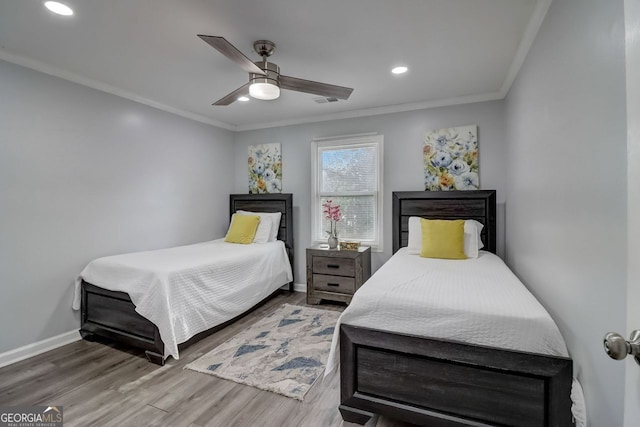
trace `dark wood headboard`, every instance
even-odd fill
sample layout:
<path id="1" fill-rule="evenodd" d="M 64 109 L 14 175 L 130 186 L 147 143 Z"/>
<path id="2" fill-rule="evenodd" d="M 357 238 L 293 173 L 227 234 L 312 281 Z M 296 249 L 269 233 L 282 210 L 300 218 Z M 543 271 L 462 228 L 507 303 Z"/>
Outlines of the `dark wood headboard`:
<path id="1" fill-rule="evenodd" d="M 257 212 L 281 212 L 282 214 L 279 231 L 277 236 L 278 240 L 284 241 L 288 254 L 292 268 L 293 268 L 294 244 L 293 219 L 292 208 L 292 194 L 288 193 L 278 193 L 274 194 L 230 194 L 230 217 L 238 210 L 243 210 Z"/>
<path id="2" fill-rule="evenodd" d="M 408 217 L 415 216 L 432 219 L 443 219 L 447 220 L 462 219 L 475 219 L 484 225 L 482 232 L 483 249 L 495 253 L 496 249 L 496 190 L 474 190 L 472 191 L 421 191 L 393 192 L 393 204 L 392 208 L 393 226 L 393 253 L 397 252 L 401 247 L 406 247 L 408 239 Z"/>

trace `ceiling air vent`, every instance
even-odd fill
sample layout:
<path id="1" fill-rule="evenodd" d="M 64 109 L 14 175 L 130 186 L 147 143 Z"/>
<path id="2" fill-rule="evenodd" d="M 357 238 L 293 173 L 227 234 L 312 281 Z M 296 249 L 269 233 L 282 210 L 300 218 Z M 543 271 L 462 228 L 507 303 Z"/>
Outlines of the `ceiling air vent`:
<path id="1" fill-rule="evenodd" d="M 321 104 L 328 103 L 337 102 L 338 100 L 338 98 L 332 97 L 321 97 L 317 98 L 312 99 L 317 103 Z"/>

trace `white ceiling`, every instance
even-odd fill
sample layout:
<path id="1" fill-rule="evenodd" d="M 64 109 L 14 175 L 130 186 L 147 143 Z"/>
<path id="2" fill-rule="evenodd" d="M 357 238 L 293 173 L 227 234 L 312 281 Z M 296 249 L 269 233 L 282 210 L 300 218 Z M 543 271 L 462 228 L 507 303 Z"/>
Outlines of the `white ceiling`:
<path id="1" fill-rule="evenodd" d="M 0 58 L 36 69 L 185 116 L 233 130 L 250 129 L 502 98 L 511 84 L 552 0 L 62 0 L 76 11 L 74 17 L 59 17 L 46 10 L 40 0 L 0 0 Z M 249 81 L 245 71 L 198 38 L 197 34 L 223 36 L 254 61 L 261 59 L 253 51 L 253 41 L 260 39 L 269 39 L 278 46 L 271 60 L 280 65 L 282 74 L 355 88 L 349 100 L 326 104 L 314 103 L 316 96 L 283 90 L 279 100 L 238 102 L 226 107 L 210 104 Z M 393 76 L 389 69 L 398 64 L 408 65 L 410 72 L 401 76 Z"/>

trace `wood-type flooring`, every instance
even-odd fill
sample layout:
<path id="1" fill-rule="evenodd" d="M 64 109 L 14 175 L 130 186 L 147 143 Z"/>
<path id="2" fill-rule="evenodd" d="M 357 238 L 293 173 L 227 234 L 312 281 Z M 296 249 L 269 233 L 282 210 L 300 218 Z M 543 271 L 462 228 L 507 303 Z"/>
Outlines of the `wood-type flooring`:
<path id="1" fill-rule="evenodd" d="M 181 351 L 179 360 L 169 359 L 163 367 L 149 363 L 142 352 L 99 342 L 79 341 L 5 367 L 0 369 L 0 406 L 45 405 L 63 405 L 64 427 L 79 426 L 146 426 L 225 427 L 230 426 L 291 427 L 357 426 L 342 421 L 339 411 L 339 375 L 333 375 L 325 381 L 321 378 L 309 391 L 302 402 L 273 393 L 182 368 L 249 326 L 284 303 L 305 305 L 305 293 L 282 292 L 256 310 L 241 319 Z M 399 427 L 408 425 L 396 421 L 382 418 L 373 418 L 366 427 Z M 321 308 L 341 310 L 345 307 L 322 303 Z"/>

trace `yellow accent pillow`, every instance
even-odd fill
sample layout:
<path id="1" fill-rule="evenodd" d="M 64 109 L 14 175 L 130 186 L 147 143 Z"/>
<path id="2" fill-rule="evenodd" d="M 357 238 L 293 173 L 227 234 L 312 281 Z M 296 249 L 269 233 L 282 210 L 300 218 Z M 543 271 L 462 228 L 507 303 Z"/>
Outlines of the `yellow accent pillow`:
<path id="1" fill-rule="evenodd" d="M 422 241 L 422 248 L 420 257 L 450 259 L 467 259 L 464 250 L 464 220 L 428 220 L 421 217 Z"/>
<path id="2" fill-rule="evenodd" d="M 246 244 L 252 243 L 260 221 L 260 216 L 242 215 L 238 215 L 234 214 L 229 229 L 225 238 L 225 242 L 233 243 Z"/>

